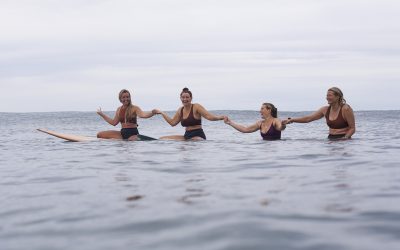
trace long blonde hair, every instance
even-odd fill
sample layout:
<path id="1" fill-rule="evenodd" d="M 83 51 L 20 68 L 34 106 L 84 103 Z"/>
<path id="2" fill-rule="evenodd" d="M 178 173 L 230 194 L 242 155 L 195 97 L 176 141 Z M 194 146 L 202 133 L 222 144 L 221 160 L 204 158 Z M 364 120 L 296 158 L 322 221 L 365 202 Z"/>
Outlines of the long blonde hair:
<path id="1" fill-rule="evenodd" d="M 130 119 L 134 117 L 134 106 L 132 104 L 131 99 L 131 95 L 129 91 L 125 89 L 122 89 L 119 93 L 119 99 L 122 103 L 122 96 L 124 93 L 128 93 L 130 98 L 130 100 L 125 112 L 125 122 L 130 121 Z"/>
<path id="2" fill-rule="evenodd" d="M 339 98 L 339 104 L 341 105 L 345 105 L 346 103 L 346 99 L 345 101 L 343 93 L 339 88 L 335 87 L 330 87 L 332 88 L 328 89 L 328 91 L 332 91 L 335 95 L 336 96 L 340 97 Z"/>

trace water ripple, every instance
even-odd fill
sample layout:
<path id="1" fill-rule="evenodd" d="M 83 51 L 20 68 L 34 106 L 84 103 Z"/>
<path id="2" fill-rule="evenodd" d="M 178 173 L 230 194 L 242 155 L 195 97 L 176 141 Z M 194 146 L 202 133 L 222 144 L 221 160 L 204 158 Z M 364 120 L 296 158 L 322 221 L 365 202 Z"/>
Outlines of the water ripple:
<path id="1" fill-rule="evenodd" d="M 344 141 L 330 141 L 326 139 L 327 129 L 324 121 L 289 127 L 283 132 L 283 141 L 261 141 L 259 133 L 242 134 L 221 123 L 205 121 L 204 128 L 209 140 L 201 142 L 151 141 L 153 142 L 101 141 L 78 143 L 69 143 L 36 131 L 36 127 L 46 127 L 62 132 L 92 136 L 109 127 L 93 112 L 71 112 L 16 114 L 0 114 L 2 134 L 0 141 L 0 203 L 0 240 L 2 250 L 30 249 L 35 250 L 83 248 L 88 250 L 117 249 L 281 249 L 330 249 L 397 250 L 399 245 L 400 198 L 399 137 L 399 111 L 384 112 L 356 112 L 358 128 L 353 140 Z M 156 137 L 171 134 L 183 134 L 183 128 L 166 126 L 164 120 L 156 118 L 139 120 L 141 132 Z M 225 111 L 235 120 L 245 123 L 259 118 L 258 112 L 246 111 Z M 283 112 L 282 116 L 301 116 L 302 112 Z"/>

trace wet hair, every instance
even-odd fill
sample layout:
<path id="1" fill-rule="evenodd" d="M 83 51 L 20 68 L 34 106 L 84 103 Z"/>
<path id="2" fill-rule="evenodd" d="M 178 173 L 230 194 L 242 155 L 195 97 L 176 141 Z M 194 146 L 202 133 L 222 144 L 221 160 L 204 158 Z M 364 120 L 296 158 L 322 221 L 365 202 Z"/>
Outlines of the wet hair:
<path id="1" fill-rule="evenodd" d="M 186 87 L 184 88 L 183 89 L 180 95 L 181 96 L 183 95 L 181 94 L 188 93 L 192 99 L 192 92 Z"/>
<path id="2" fill-rule="evenodd" d="M 131 99 L 126 110 L 125 115 L 125 120 L 127 121 L 132 120 L 129 118 L 133 118 L 134 114 L 133 109 L 134 108 L 132 104 Z M 119 93 L 119 99 L 122 103 L 122 95 L 126 93 L 128 93 L 130 98 L 131 98 L 131 95 L 129 91 L 125 89 L 122 89 Z"/>
<path id="3" fill-rule="evenodd" d="M 346 104 L 346 100 L 344 98 L 343 93 L 339 88 L 335 87 L 331 87 L 331 88 L 327 90 L 330 91 L 334 93 L 334 95 L 339 97 L 339 104 L 343 105 Z"/>
<path id="4" fill-rule="evenodd" d="M 263 103 L 263 104 L 266 108 L 271 110 L 271 113 L 272 117 L 277 118 L 278 112 L 277 108 L 271 103 Z"/>

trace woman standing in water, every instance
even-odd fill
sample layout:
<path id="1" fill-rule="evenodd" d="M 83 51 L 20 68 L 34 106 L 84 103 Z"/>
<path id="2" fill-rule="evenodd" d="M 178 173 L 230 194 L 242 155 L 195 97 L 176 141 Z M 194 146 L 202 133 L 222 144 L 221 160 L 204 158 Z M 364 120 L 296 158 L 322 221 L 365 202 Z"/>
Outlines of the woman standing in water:
<path id="1" fill-rule="evenodd" d="M 232 121 L 227 117 L 224 119 L 225 123 L 231 126 L 237 130 L 243 133 L 251 133 L 260 130 L 261 137 L 265 140 L 277 140 L 281 139 L 281 131 L 285 129 L 285 125 L 283 125 L 281 121 L 277 117 L 277 108 L 273 104 L 269 103 L 263 103 L 260 110 L 260 113 L 263 120 L 258 121 L 252 125 L 248 126 L 247 127 L 236 123 Z"/>
<path id="2" fill-rule="evenodd" d="M 289 118 L 283 121 L 283 124 L 300 123 L 307 123 L 326 117 L 326 122 L 329 128 L 329 132 L 328 139 L 350 139 L 356 130 L 355 125 L 355 120 L 354 113 L 351 107 L 347 104 L 343 96 L 343 92 L 337 87 L 331 87 L 327 92 L 326 99 L 329 105 L 322 107 L 317 111 L 307 116 L 296 118 Z"/>
<path id="3" fill-rule="evenodd" d="M 145 112 L 141 110 L 139 106 L 133 105 L 131 101 L 131 96 L 128 90 L 124 89 L 119 92 L 119 99 L 122 104 L 122 106 L 117 109 L 114 119 L 112 119 L 102 112 L 101 108 L 98 109 L 97 112 L 101 117 L 111 125 L 115 126 L 119 123 L 121 123 L 121 130 L 119 131 L 111 130 L 98 132 L 97 136 L 98 138 L 111 139 L 138 140 L 138 130 L 137 117 L 144 118 L 149 118 L 153 116 L 156 112 Z"/>
<path id="4" fill-rule="evenodd" d="M 180 98 L 183 106 L 178 109 L 173 118 L 170 118 L 166 113 L 159 110 L 155 110 L 156 114 L 161 114 L 167 123 L 168 122 L 171 126 L 176 126 L 180 122 L 183 127 L 187 127 L 184 136 L 180 135 L 164 136 L 159 139 L 180 140 L 205 140 L 206 138 L 205 134 L 202 128 L 202 123 L 201 118 L 203 117 L 208 120 L 213 121 L 224 120 L 224 116 L 218 116 L 214 115 L 209 112 L 201 105 L 196 103 L 192 104 L 192 92 L 188 88 L 184 88 L 180 94 Z"/>

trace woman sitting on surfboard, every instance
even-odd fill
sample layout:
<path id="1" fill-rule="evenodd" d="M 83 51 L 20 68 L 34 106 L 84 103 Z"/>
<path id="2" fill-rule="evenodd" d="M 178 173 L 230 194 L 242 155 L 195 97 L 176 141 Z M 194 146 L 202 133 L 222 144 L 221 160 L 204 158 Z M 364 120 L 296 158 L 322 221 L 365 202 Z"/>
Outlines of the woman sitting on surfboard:
<path id="1" fill-rule="evenodd" d="M 261 137 L 265 140 L 277 140 L 281 139 L 281 131 L 285 129 L 286 126 L 282 124 L 281 120 L 277 118 L 277 108 L 273 104 L 269 103 L 263 103 L 260 110 L 260 113 L 263 120 L 258 121 L 252 125 L 248 126 L 247 127 L 236 123 L 231 120 L 227 117 L 224 119 L 225 123 L 231 126 L 237 130 L 243 133 L 251 133 L 260 130 Z"/>
<path id="2" fill-rule="evenodd" d="M 343 96 L 343 92 L 337 87 L 331 87 L 327 92 L 326 99 L 329 105 L 322 107 L 317 111 L 307 116 L 296 118 L 289 118 L 283 121 L 283 124 L 298 123 L 308 123 L 320 119 L 325 116 L 326 122 L 329 128 L 329 132 L 328 139 L 350 139 L 355 132 L 355 120 L 354 113 L 352 109 L 346 102 Z"/>
<path id="3" fill-rule="evenodd" d="M 110 130 L 106 131 L 102 131 L 97 134 L 97 138 L 113 139 L 137 140 L 139 133 L 137 127 L 137 117 L 144 118 L 149 118 L 153 116 L 156 112 L 145 112 L 141 110 L 139 106 L 133 105 L 131 101 L 131 96 L 128 90 L 124 89 L 119 92 L 119 99 L 122 104 L 122 106 L 117 109 L 114 119 L 112 119 L 102 112 L 101 108 L 98 109 L 97 112 L 101 117 L 111 125 L 115 126 L 120 122 L 122 127 L 120 131 Z"/>
<path id="4" fill-rule="evenodd" d="M 168 122 L 171 126 L 176 126 L 180 122 L 183 127 L 186 127 L 186 131 L 183 136 L 179 135 L 167 136 L 162 137 L 159 139 L 180 140 L 205 140 L 206 137 L 202 128 L 202 124 L 201 119 L 203 117 L 206 119 L 211 121 L 224 120 L 224 116 L 216 116 L 207 111 L 204 107 L 199 104 L 192 104 L 192 92 L 188 88 L 184 88 L 180 94 L 180 98 L 183 106 L 178 109 L 173 118 L 170 118 L 166 113 L 159 110 L 155 110 L 156 114 L 161 114 L 167 123 Z"/>

